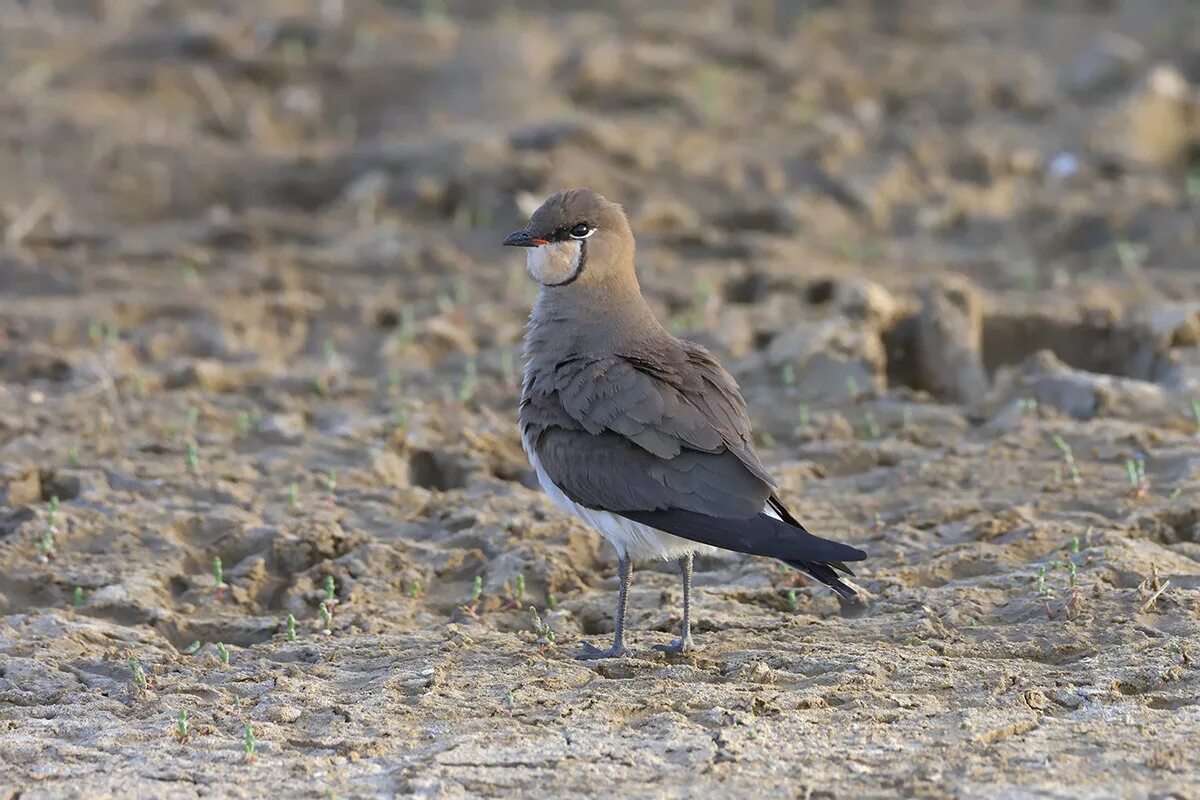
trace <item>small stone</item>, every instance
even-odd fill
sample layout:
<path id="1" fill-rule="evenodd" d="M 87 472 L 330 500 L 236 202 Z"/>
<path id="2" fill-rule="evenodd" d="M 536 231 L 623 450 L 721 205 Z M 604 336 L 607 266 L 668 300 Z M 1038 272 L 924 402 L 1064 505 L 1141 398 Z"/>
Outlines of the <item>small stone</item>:
<path id="1" fill-rule="evenodd" d="M 1158 66 L 1151 73 L 1143 90 L 1133 97 L 1122 111 L 1123 135 L 1121 143 L 1126 154 L 1135 160 L 1161 167 L 1171 167 L 1185 163 L 1194 146 L 1200 139 L 1200 92 L 1193 91 L 1184 76 L 1172 66 Z"/>
<path id="2" fill-rule="evenodd" d="M 42 491 L 39 470 L 35 468 L 29 468 L 4 476 L 4 484 L 0 491 L 0 505 L 16 508 L 32 505 L 40 502 L 42 497 Z"/>
<path id="3" fill-rule="evenodd" d="M 926 287 L 922 294 L 922 307 L 916 321 L 915 344 L 916 363 L 920 387 L 952 402 L 972 404 L 982 400 L 988 388 L 988 378 L 983 366 L 981 350 L 982 336 L 982 304 L 976 289 L 965 279 L 948 276 Z"/>
<path id="4" fill-rule="evenodd" d="M 1077 56 L 1067 72 L 1066 89 L 1079 100 L 1090 100 L 1125 87 L 1131 79 L 1135 69 L 1144 57 L 1144 49 L 1139 43 L 1128 37 L 1107 31 L 1095 40 Z"/>

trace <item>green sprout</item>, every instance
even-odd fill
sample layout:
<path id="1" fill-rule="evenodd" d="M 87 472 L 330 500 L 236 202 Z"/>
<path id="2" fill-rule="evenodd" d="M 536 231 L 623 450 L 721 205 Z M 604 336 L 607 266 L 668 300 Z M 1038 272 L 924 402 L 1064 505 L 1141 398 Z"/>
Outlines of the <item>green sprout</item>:
<path id="1" fill-rule="evenodd" d="M 543 645 L 553 645 L 555 641 L 555 633 L 542 619 L 535 607 L 531 605 L 529 608 L 531 619 L 533 629 L 537 637 L 536 642 Z"/>
<path id="2" fill-rule="evenodd" d="M 77 445 L 73 444 L 69 446 L 67 453 L 67 461 L 69 466 L 73 468 L 78 468 L 81 463 L 79 450 Z"/>
<path id="3" fill-rule="evenodd" d="M 1191 407 L 1192 416 L 1196 426 L 1196 434 L 1200 436 L 1200 399 L 1192 400 Z"/>
<path id="4" fill-rule="evenodd" d="M 1146 496 L 1149 490 L 1149 483 L 1145 471 L 1145 462 L 1142 457 L 1126 459 L 1125 465 L 1129 487 L 1129 495 L 1134 499 L 1140 499 Z"/>
<path id="5" fill-rule="evenodd" d="M 1082 482 L 1081 473 L 1075 460 L 1072 449 L 1060 435 L 1056 434 L 1052 437 L 1052 441 L 1062 454 L 1063 461 L 1072 484 L 1079 486 Z"/>
<path id="6" fill-rule="evenodd" d="M 1045 585 L 1046 567 L 1044 565 L 1039 566 L 1036 578 L 1036 591 L 1040 596 L 1044 596 L 1047 594 Z"/>
<path id="7" fill-rule="evenodd" d="M 286 619 L 286 634 L 288 643 L 296 641 L 296 621 L 293 614 L 289 613 Z"/>
<path id="8" fill-rule="evenodd" d="M 322 633 L 329 635 L 331 634 L 332 616 L 332 611 L 329 605 L 324 600 L 320 604 L 320 612 L 322 617 L 323 625 Z"/>
<path id="9" fill-rule="evenodd" d="M 198 445 L 194 438 L 188 438 L 185 444 L 185 464 L 188 472 L 195 475 L 199 469 Z"/>
<path id="10" fill-rule="evenodd" d="M 409 598 L 416 598 L 420 595 L 421 589 L 421 584 L 419 580 L 414 580 L 410 583 L 407 594 Z"/>
<path id="11" fill-rule="evenodd" d="M 250 415 L 246 410 L 238 410 L 236 417 L 236 429 L 238 437 L 244 437 L 248 435 L 251 429 Z"/>
<path id="12" fill-rule="evenodd" d="M 147 676 L 140 662 L 135 656 L 131 656 L 128 660 L 128 664 L 132 674 L 132 678 L 135 685 L 139 690 L 143 691 L 147 690 L 149 683 Z"/>
<path id="13" fill-rule="evenodd" d="M 519 600 L 523 599 L 525 592 L 526 586 L 524 574 L 519 572 L 516 578 L 516 599 Z"/>
<path id="14" fill-rule="evenodd" d="M 332 338 L 327 337 L 323 341 L 322 346 L 324 361 L 328 367 L 332 367 L 337 357 L 337 353 L 335 344 Z"/>
<path id="15" fill-rule="evenodd" d="M 256 740 L 252 724 L 248 723 L 244 726 L 243 747 L 244 759 L 248 762 L 254 760 L 256 749 Z"/>
<path id="16" fill-rule="evenodd" d="M 299 487 L 297 482 L 293 482 L 288 485 L 286 492 L 286 502 L 288 510 L 293 510 L 298 506 Z"/>
<path id="17" fill-rule="evenodd" d="M 483 584 L 482 577 L 477 575 L 474 580 L 472 586 L 472 591 L 471 600 L 473 604 L 479 602 L 482 596 L 483 590 Z"/>
<path id="18" fill-rule="evenodd" d="M 176 735 L 177 739 L 181 742 L 186 741 L 189 737 L 189 733 L 188 712 L 184 709 L 180 709 L 177 716 Z"/>
<path id="19" fill-rule="evenodd" d="M 334 577 L 331 575 L 327 575 L 324 582 L 324 586 L 326 595 L 326 602 L 332 604 L 336 602 L 336 586 Z"/>
<path id="20" fill-rule="evenodd" d="M 509 712 L 510 716 L 513 712 L 515 707 L 515 698 L 512 690 L 510 689 L 505 691 L 504 703 Z"/>
<path id="21" fill-rule="evenodd" d="M 866 423 L 868 435 L 872 438 L 879 438 L 881 435 L 881 429 L 875 415 L 872 410 L 868 409 L 864 414 L 864 418 Z"/>
<path id="22" fill-rule="evenodd" d="M 811 412 L 809 406 L 805 404 L 802 404 L 797 407 L 797 421 L 799 426 L 807 427 L 811 421 Z"/>
<path id="23" fill-rule="evenodd" d="M 191 643 L 180 652 L 186 655 L 193 655 L 201 650 L 202 644 L 200 641 L 196 640 Z"/>
<path id="24" fill-rule="evenodd" d="M 48 508 L 46 523 L 39 544 L 39 548 L 43 556 L 47 558 L 52 557 L 55 546 L 55 536 L 59 530 L 57 525 L 59 508 L 59 500 L 58 496 L 52 496 Z"/>
<path id="25" fill-rule="evenodd" d="M 221 642 L 217 642 L 215 646 L 219 659 L 223 665 L 228 666 L 230 663 L 230 654 L 228 648 Z"/>
<path id="26" fill-rule="evenodd" d="M 466 363 L 464 370 L 464 376 L 458 392 L 458 398 L 461 403 L 466 404 L 473 398 L 477 388 L 477 364 L 472 360 Z"/>
<path id="27" fill-rule="evenodd" d="M 848 399 L 854 400 L 859 395 L 859 388 L 857 380 L 854 376 L 847 376 L 845 380 L 845 386 Z"/>
<path id="28" fill-rule="evenodd" d="M 790 611 L 796 611 L 798 607 L 797 590 L 793 588 L 788 590 L 787 597 L 787 604 Z"/>
<path id="29" fill-rule="evenodd" d="M 195 431 L 197 427 L 199 418 L 199 410 L 197 406 L 193 405 L 189 405 L 186 414 L 186 429 L 189 431 Z"/>
<path id="30" fill-rule="evenodd" d="M 413 305 L 407 305 L 400 310 L 398 324 L 395 331 L 395 337 L 397 345 L 402 349 L 406 349 L 414 343 L 415 339 L 415 329 L 416 313 Z"/>
<path id="31" fill-rule="evenodd" d="M 394 430 L 398 433 L 402 433 L 407 430 L 408 422 L 407 413 L 405 409 L 401 408 L 396 410 L 394 417 L 393 424 Z"/>
<path id="32" fill-rule="evenodd" d="M 552 593 L 548 592 L 546 596 L 547 606 L 550 611 L 557 611 L 558 606 L 556 596 Z"/>
<path id="33" fill-rule="evenodd" d="M 214 580 L 215 597 L 218 601 L 222 598 L 224 590 L 227 586 L 223 578 L 223 565 L 220 556 L 214 556 L 212 564 L 212 569 Z"/>
<path id="34" fill-rule="evenodd" d="M 336 470 L 330 469 L 325 476 L 325 487 L 328 494 L 333 495 L 336 493 L 337 485 L 337 479 Z"/>
<path id="35" fill-rule="evenodd" d="M 75 586 L 73 594 L 73 599 L 72 604 L 75 609 L 79 609 L 83 607 L 85 601 L 83 588 L 80 586 Z"/>
<path id="36" fill-rule="evenodd" d="M 791 387 L 795 385 L 796 381 L 796 374 L 795 365 L 788 363 L 781 368 L 781 378 L 784 386 Z"/>
<path id="37" fill-rule="evenodd" d="M 1071 542 L 1070 549 L 1072 554 L 1078 554 L 1080 551 L 1080 537 L 1074 536 Z"/>

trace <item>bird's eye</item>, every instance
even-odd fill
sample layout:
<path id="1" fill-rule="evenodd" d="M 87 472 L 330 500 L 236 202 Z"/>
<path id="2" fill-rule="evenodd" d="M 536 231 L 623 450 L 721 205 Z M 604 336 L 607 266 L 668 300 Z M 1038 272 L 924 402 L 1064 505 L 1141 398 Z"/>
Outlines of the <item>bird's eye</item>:
<path id="1" fill-rule="evenodd" d="M 596 230 L 585 223 L 578 223 L 570 231 L 571 237 L 578 239 L 584 239 L 590 236 Z"/>

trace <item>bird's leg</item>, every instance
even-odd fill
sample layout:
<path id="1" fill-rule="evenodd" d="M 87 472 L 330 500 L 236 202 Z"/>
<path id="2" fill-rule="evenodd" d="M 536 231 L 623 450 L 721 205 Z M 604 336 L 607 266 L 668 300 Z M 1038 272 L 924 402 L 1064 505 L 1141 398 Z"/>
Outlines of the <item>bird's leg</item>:
<path id="1" fill-rule="evenodd" d="M 615 628 L 613 644 L 608 650 L 603 650 L 585 642 L 581 653 L 576 657 L 580 660 L 591 660 L 595 659 L 619 657 L 628 653 L 624 643 L 624 630 L 627 611 L 628 591 L 631 575 L 631 561 L 627 555 L 618 555 L 618 575 L 619 581 L 618 604 L 615 619 Z"/>
<path id="2" fill-rule="evenodd" d="M 680 558 L 680 563 L 683 581 L 683 617 L 681 637 L 668 645 L 656 645 L 655 648 L 668 653 L 681 653 L 693 650 L 695 646 L 690 631 L 690 601 L 693 567 L 693 554 L 689 553 Z"/>

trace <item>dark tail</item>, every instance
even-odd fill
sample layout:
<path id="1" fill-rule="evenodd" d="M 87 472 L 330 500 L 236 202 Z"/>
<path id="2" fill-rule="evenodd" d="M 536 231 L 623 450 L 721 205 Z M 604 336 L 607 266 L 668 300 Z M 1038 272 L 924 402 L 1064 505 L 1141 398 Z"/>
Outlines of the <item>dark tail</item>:
<path id="1" fill-rule="evenodd" d="M 854 574 L 842 561 L 813 562 L 797 560 L 786 560 L 783 562 L 796 569 L 810 575 L 831 588 L 844 599 L 848 600 L 856 596 L 856 592 L 839 578 L 837 570 L 853 578 Z M 772 509 L 787 523 L 801 530 L 805 530 L 802 524 L 794 517 L 777 496 L 772 494 L 768 501 Z"/>
<path id="2" fill-rule="evenodd" d="M 839 579 L 835 568 L 852 575 L 842 562 L 865 560 L 866 553 L 852 546 L 815 536 L 803 528 L 786 510 L 780 514 L 784 521 L 761 513 L 749 519 L 721 518 L 683 510 L 643 511 L 621 511 L 619 515 L 659 530 L 696 542 L 732 551 L 778 559 L 809 574 L 832 588 L 844 598 L 854 597 L 854 591 Z"/>

